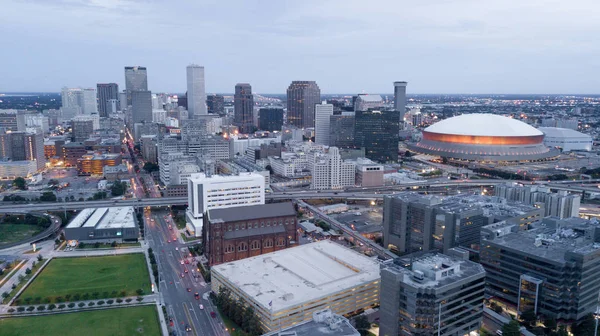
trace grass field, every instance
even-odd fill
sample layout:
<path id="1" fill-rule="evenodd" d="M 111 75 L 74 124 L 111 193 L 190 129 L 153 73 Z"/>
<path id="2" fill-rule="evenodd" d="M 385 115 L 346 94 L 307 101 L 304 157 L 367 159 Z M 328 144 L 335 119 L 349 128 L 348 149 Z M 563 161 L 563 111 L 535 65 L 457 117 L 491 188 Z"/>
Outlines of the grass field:
<path id="1" fill-rule="evenodd" d="M 84 312 L 59 314 L 30 317 L 0 319 L 0 333 L 4 336 L 20 336 L 43 335 L 47 336 L 92 335 L 96 336 L 131 335 L 161 335 L 156 307 L 152 305 L 139 307 L 110 309 Z"/>
<path id="2" fill-rule="evenodd" d="M 0 224 L 0 244 L 6 244 L 16 242 L 33 236 L 43 231 L 44 228 L 36 225 L 18 224 Z"/>
<path id="3" fill-rule="evenodd" d="M 99 297 L 115 297 L 123 291 L 129 296 L 136 295 L 137 289 L 143 289 L 145 294 L 151 293 L 150 280 L 144 254 L 139 253 L 113 256 L 65 258 L 54 258 L 41 272 L 19 297 L 20 301 L 29 298 L 52 298 L 52 302 L 57 295 L 64 298 L 67 294 L 73 296 L 78 295 L 83 296 L 87 294 L 90 298 Z"/>

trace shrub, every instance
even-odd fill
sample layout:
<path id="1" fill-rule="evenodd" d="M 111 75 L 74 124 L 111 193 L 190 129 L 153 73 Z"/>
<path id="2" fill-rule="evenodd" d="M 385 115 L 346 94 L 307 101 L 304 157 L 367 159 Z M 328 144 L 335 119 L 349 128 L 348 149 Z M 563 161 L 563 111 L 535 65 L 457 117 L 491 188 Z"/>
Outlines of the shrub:
<path id="1" fill-rule="evenodd" d="M 30 297 L 26 297 L 25 299 L 24 297 L 24 301 L 27 305 L 28 304 L 31 302 L 32 298 Z"/>
<path id="2" fill-rule="evenodd" d="M 97 305 L 102 305 L 106 302 L 102 300 L 101 300 L 97 302 Z"/>
<path id="3" fill-rule="evenodd" d="M 73 295 L 73 300 L 75 301 L 79 301 L 81 297 L 82 296 L 78 293 L 77 293 Z"/>
<path id="4" fill-rule="evenodd" d="M 125 301 L 128 303 L 132 301 L 132 299 L 131 298 L 127 298 Z"/>
<path id="5" fill-rule="evenodd" d="M 81 302 L 78 304 L 78 307 L 84 307 L 85 305 L 85 303 Z"/>
<path id="6" fill-rule="evenodd" d="M 90 296 L 90 294 L 88 293 L 84 293 L 82 296 L 82 300 L 88 300 Z"/>
<path id="7" fill-rule="evenodd" d="M 7 310 L 10 314 L 11 313 L 15 312 L 15 309 L 11 308 Z"/>
<path id="8" fill-rule="evenodd" d="M 102 297 L 105 298 L 111 297 L 110 296 L 109 292 L 103 292 Z"/>
<path id="9" fill-rule="evenodd" d="M 48 303 L 52 302 L 52 298 L 51 297 L 47 297 L 45 298 L 44 299 L 44 303 Z"/>
<path id="10" fill-rule="evenodd" d="M 65 304 L 60 304 L 60 306 L 59 304 L 57 308 L 60 309 L 64 309 L 66 307 Z"/>
<path id="11" fill-rule="evenodd" d="M 69 303 L 67 306 L 70 308 L 74 308 L 75 307 L 75 303 Z"/>
<path id="12" fill-rule="evenodd" d="M 143 295 L 144 292 L 143 289 L 137 289 L 136 292 L 138 295 Z"/>
<path id="13" fill-rule="evenodd" d="M 94 302 L 90 302 L 89 301 L 88 306 L 90 306 L 90 307 L 95 305 L 95 303 Z"/>
<path id="14" fill-rule="evenodd" d="M 62 303 L 64 301 L 63 297 L 59 296 L 55 298 L 55 302 L 60 303 Z"/>
<path id="15" fill-rule="evenodd" d="M 34 298 L 34 303 L 40 303 L 42 299 L 41 297 L 38 297 Z"/>
<path id="16" fill-rule="evenodd" d="M 52 310 L 56 308 L 56 305 L 55 304 L 51 304 L 48 306 L 48 310 Z"/>
<path id="17" fill-rule="evenodd" d="M 114 302 L 114 300 L 110 299 L 105 302 L 108 304 L 113 304 Z"/>
<path id="18" fill-rule="evenodd" d="M 22 312 L 25 311 L 25 307 L 18 307 L 17 310 L 18 312 Z"/>
<path id="19" fill-rule="evenodd" d="M 142 297 L 138 297 L 135 299 L 139 302 L 143 301 L 144 298 Z"/>
<path id="20" fill-rule="evenodd" d="M 122 297 L 125 297 L 126 295 L 126 291 L 122 291 L 118 294 Z"/>
<path id="21" fill-rule="evenodd" d="M 70 300 L 71 296 L 71 294 L 66 294 L 65 296 L 65 300 L 68 301 Z"/>
<path id="22" fill-rule="evenodd" d="M 37 307 L 38 312 L 39 311 L 41 311 L 45 310 L 45 306 L 43 305 L 41 305 Z"/>
<path id="23" fill-rule="evenodd" d="M 98 298 L 100 294 L 99 292 L 93 292 L 92 295 L 93 298 Z"/>
<path id="24" fill-rule="evenodd" d="M 33 306 L 28 307 L 26 310 L 29 311 L 29 312 L 34 310 L 36 308 Z"/>

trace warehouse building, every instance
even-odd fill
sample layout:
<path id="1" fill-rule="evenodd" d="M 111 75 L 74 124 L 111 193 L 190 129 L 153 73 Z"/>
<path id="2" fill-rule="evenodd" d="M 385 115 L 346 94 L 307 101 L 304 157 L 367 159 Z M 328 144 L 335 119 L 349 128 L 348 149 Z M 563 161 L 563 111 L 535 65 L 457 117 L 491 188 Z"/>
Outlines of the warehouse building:
<path id="1" fill-rule="evenodd" d="M 115 241 L 119 242 L 128 241 L 137 241 L 139 234 L 138 225 L 133 207 L 113 207 L 109 208 L 90 208 L 82 210 L 64 229 L 65 236 L 68 241 L 84 242 L 94 242 L 98 241 L 103 242 L 110 242 Z"/>
<path id="2" fill-rule="evenodd" d="M 254 310 L 264 331 L 268 332 L 289 327 L 313 319 L 313 313 L 328 308 L 334 313 L 341 315 L 356 313 L 374 307 L 379 304 L 380 275 L 378 262 L 362 254 L 327 240 L 317 242 L 211 267 L 212 289 L 216 294 L 222 286 L 230 290 L 233 296 L 239 298 Z"/>
<path id="3" fill-rule="evenodd" d="M 590 135 L 582 133 L 572 129 L 567 128 L 549 127 L 540 127 L 539 130 L 543 132 L 545 136 L 544 139 L 544 144 L 549 147 L 553 147 L 561 149 L 563 152 L 578 151 L 591 151 L 593 143 L 593 139 Z"/>

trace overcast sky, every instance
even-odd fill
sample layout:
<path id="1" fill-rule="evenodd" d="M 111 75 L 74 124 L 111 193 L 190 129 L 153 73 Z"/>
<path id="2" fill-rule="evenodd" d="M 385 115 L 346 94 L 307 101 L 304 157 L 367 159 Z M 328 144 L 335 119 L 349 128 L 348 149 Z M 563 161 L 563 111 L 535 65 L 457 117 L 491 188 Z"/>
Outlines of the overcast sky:
<path id="1" fill-rule="evenodd" d="M 600 93 L 600 1 L 596 0 L 328 0 L 237 0 L 0 0 L 0 91 L 59 91 L 62 86 L 94 86 L 99 82 L 116 82 L 124 89 L 124 65 L 140 65 L 148 67 L 149 87 L 154 92 L 185 92 L 185 66 L 193 62 L 205 66 L 207 92 L 232 92 L 236 82 L 249 82 L 255 93 L 284 93 L 291 80 L 316 80 L 323 93 L 392 93 L 395 80 L 409 81 L 407 93 Z"/>

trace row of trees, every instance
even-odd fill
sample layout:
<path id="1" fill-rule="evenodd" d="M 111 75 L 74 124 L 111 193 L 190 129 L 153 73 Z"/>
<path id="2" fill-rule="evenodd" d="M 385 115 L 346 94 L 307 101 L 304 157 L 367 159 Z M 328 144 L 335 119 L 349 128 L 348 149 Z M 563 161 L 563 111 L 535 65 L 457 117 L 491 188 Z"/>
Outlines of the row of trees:
<path id="1" fill-rule="evenodd" d="M 263 333 L 256 315 L 252 307 L 246 306 L 242 300 L 233 298 L 229 290 L 221 286 L 216 297 L 216 304 L 220 311 L 240 327 L 240 328 L 251 336 L 255 336 L 262 335 Z"/>
<path id="2" fill-rule="evenodd" d="M 556 320 L 551 318 L 543 321 L 543 326 L 539 326 L 537 323 L 538 319 L 536 315 L 533 311 L 524 311 L 519 317 L 521 321 L 521 325 L 518 320 L 512 320 L 507 324 L 502 327 L 502 335 L 513 336 L 522 335 L 520 330 L 523 326 L 531 332 L 536 335 L 561 336 L 568 336 L 569 334 L 566 325 L 561 325 L 559 326 Z M 579 323 L 571 324 L 571 334 L 578 336 L 591 336 L 595 335 L 596 322 L 593 314 L 587 314 Z"/>
<path id="3" fill-rule="evenodd" d="M 51 311 L 55 309 L 63 309 L 67 307 L 69 308 L 73 308 L 77 307 L 82 308 L 86 306 L 91 307 L 96 305 L 100 306 L 105 304 L 122 303 L 124 302 L 129 303 L 134 300 L 130 298 L 124 299 L 119 298 L 115 300 L 110 299 L 106 301 L 102 300 L 95 302 L 91 302 L 87 303 L 81 302 L 77 304 L 72 302 L 67 304 L 61 304 L 63 303 L 57 305 L 52 303 L 47 306 L 45 305 L 41 305 L 37 307 L 31 306 L 26 308 L 22 306 L 17 307 L 16 309 L 12 308 L 8 310 L 9 313 L 18 312 L 22 312 L 26 311 L 30 312 L 35 310 L 40 311 L 48 310 Z M 138 297 L 135 301 L 139 302 L 143 301 L 143 297 Z"/>
<path id="4" fill-rule="evenodd" d="M 44 191 L 39 198 L 30 198 L 30 199 L 23 197 L 19 195 L 8 195 L 4 196 L 3 201 L 10 202 L 25 202 L 30 201 L 51 202 L 56 202 L 57 198 L 55 193 L 51 191 Z"/>
<path id="5" fill-rule="evenodd" d="M 39 297 L 30 297 L 20 298 L 15 301 L 15 305 L 25 304 L 26 305 L 32 304 L 47 303 L 61 303 L 66 302 L 94 300 L 101 299 L 118 298 L 127 297 L 127 291 L 116 292 L 118 291 L 113 291 L 111 292 L 102 292 L 104 293 L 97 292 L 80 294 L 78 293 L 72 295 L 68 294 L 64 296 L 46 297 L 45 298 Z M 136 290 L 137 295 L 143 295 L 144 291 L 141 289 Z"/>
<path id="6" fill-rule="evenodd" d="M 153 248 L 149 248 L 148 251 L 149 260 L 151 265 L 152 271 L 155 281 L 156 288 L 158 291 L 159 279 L 159 275 L 158 268 L 156 260 L 156 258 L 152 249 Z"/>

